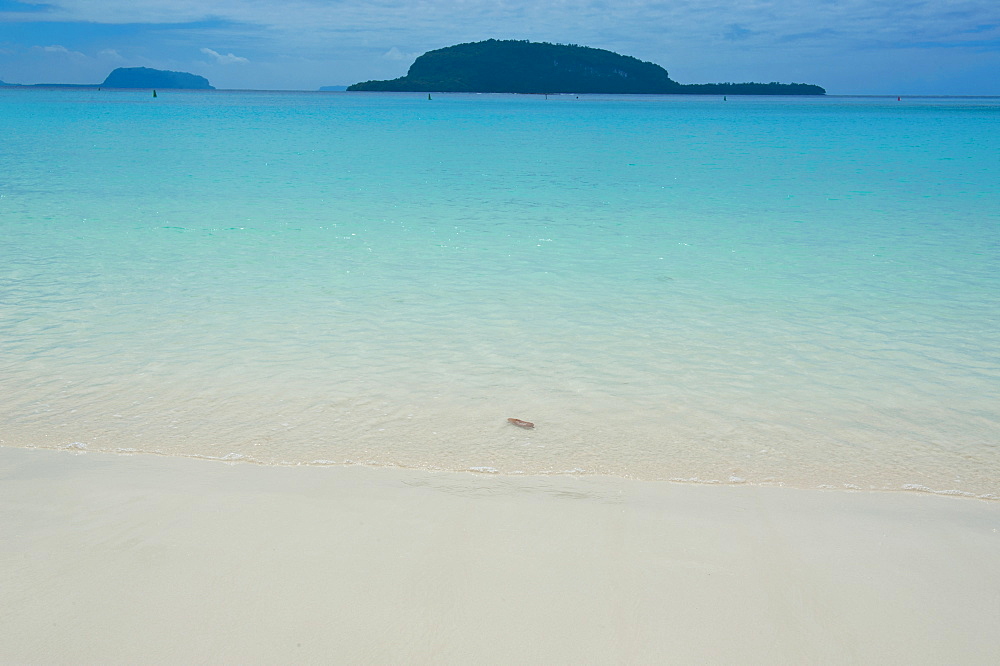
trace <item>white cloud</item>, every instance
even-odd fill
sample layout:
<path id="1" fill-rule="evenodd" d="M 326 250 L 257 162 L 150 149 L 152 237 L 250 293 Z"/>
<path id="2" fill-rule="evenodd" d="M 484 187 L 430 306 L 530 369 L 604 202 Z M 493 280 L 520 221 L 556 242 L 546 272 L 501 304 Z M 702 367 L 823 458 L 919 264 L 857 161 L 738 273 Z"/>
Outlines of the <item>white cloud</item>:
<path id="1" fill-rule="evenodd" d="M 246 64 L 250 62 L 248 58 L 237 56 L 231 53 L 224 55 L 208 48 L 200 49 L 201 53 L 208 55 L 214 59 L 216 63 L 225 65 L 234 64 Z"/>
<path id="2" fill-rule="evenodd" d="M 398 47 L 394 46 L 382 55 L 384 59 L 396 61 L 411 61 L 416 59 L 422 52 L 410 53 L 403 53 Z"/>
<path id="3" fill-rule="evenodd" d="M 108 48 L 110 49 L 104 49 L 98 52 L 98 56 L 109 58 L 116 60 L 122 60 L 123 58 L 117 50 Z"/>
<path id="4" fill-rule="evenodd" d="M 33 47 L 37 50 L 47 53 L 62 55 L 77 58 L 84 58 L 88 57 L 82 53 L 68 49 L 64 46 L 60 45 L 48 45 L 50 46 Z"/>

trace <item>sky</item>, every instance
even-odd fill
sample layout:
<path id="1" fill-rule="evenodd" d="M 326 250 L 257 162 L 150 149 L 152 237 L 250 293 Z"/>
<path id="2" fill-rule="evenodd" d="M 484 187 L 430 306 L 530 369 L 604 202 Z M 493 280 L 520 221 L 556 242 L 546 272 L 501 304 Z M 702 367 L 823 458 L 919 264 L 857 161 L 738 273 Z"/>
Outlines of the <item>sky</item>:
<path id="1" fill-rule="evenodd" d="M 431 49 L 492 38 L 569 43 L 609 50 L 659 64 L 679 83 L 769 81 L 812 83 L 824 86 L 829 94 L 950 95 L 1000 95 L 1000 0 L 977 0 L 529 0 L 213 0 L 0 0 L 0 81 L 11 83 L 100 83 L 113 68 L 142 66 L 204 75 L 216 88 L 302 90 L 403 76 L 416 57 Z"/>

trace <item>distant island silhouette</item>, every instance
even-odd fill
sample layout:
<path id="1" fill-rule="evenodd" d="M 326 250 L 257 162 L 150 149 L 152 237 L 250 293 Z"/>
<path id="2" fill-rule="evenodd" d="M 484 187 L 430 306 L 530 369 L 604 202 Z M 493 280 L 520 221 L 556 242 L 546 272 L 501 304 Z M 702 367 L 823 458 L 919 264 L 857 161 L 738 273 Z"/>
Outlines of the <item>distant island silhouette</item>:
<path id="1" fill-rule="evenodd" d="M 27 84 L 38 87 L 83 88 L 94 88 L 101 87 L 125 89 L 183 89 L 214 90 L 205 77 L 184 72 L 179 72 L 141 67 L 132 68 L 118 68 L 112 71 L 102 83 L 94 84 L 65 84 L 51 83 Z M 0 82 L 0 86 L 22 86 L 22 84 L 12 84 Z"/>
<path id="2" fill-rule="evenodd" d="M 111 72 L 103 83 L 101 87 L 118 88 L 204 89 L 209 90 L 215 89 L 205 77 L 189 73 L 154 69 L 143 67 L 135 67 L 133 68 L 118 68 Z"/>
<path id="3" fill-rule="evenodd" d="M 348 87 L 348 91 L 451 92 L 553 94 L 562 93 L 644 94 L 825 95 L 825 89 L 817 85 L 797 83 L 730 83 L 682 84 L 670 79 L 666 70 L 659 65 L 609 51 L 583 46 L 512 40 L 491 40 L 460 44 L 426 52 L 414 61 L 406 76 L 395 79 L 357 83 Z"/>

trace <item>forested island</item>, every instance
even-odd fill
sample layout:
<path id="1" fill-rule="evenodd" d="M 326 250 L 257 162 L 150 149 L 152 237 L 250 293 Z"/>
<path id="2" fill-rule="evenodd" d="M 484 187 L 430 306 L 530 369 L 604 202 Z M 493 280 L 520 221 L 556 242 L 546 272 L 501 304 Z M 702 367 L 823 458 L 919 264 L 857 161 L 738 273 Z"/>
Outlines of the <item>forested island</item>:
<path id="1" fill-rule="evenodd" d="M 89 84 L 65 84 L 51 83 L 29 84 L 38 87 L 83 88 L 95 88 L 100 87 L 126 89 L 185 89 L 214 90 L 205 77 L 188 73 L 142 67 L 118 68 L 112 71 L 106 78 L 103 83 Z M 0 82 L 0 86 L 21 86 L 21 84 L 9 84 Z"/>
<path id="2" fill-rule="evenodd" d="M 132 89 L 137 88 L 187 89 L 199 89 L 210 90 L 214 89 L 205 77 L 185 72 L 180 72 L 142 67 L 134 67 L 132 68 L 118 68 L 111 72 L 102 84 L 103 87 Z"/>
<path id="3" fill-rule="evenodd" d="M 175 88 L 181 90 L 215 90 L 214 86 L 210 85 L 205 77 L 185 72 L 174 72 L 164 69 L 152 69 L 148 67 L 121 67 L 111 72 L 101 85 L 107 88 Z"/>
<path id="4" fill-rule="evenodd" d="M 411 66 L 406 76 L 392 80 L 363 82 L 347 87 L 349 91 L 451 92 L 556 94 L 561 93 L 639 94 L 682 94 L 823 95 L 826 91 L 818 85 L 795 83 L 742 83 L 682 84 L 670 79 L 667 71 L 659 65 L 609 51 L 584 46 L 493 39 L 485 41 L 461 44 L 430 51 L 418 57 Z"/>

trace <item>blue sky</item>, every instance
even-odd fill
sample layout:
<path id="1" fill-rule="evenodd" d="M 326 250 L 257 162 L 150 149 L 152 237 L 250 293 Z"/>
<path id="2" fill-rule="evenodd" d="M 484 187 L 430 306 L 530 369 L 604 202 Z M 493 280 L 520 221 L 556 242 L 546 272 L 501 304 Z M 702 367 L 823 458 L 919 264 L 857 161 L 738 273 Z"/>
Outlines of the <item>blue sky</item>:
<path id="1" fill-rule="evenodd" d="M 679 82 L 768 81 L 817 83 L 834 94 L 1000 94 L 1000 3 L 996 0 L 643 0 L 552 0 L 548 2 L 513 0 L 381 0 L 358 2 L 351 0 L 149 0 L 0 0 L 0 80 L 15 83 L 98 83 L 116 66 L 142 66 L 191 72 L 205 76 L 218 88 L 302 89 L 402 76 L 419 53 L 453 44 L 492 38 L 573 43 L 607 49 L 660 64 Z"/>

